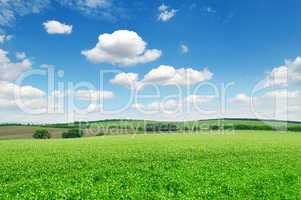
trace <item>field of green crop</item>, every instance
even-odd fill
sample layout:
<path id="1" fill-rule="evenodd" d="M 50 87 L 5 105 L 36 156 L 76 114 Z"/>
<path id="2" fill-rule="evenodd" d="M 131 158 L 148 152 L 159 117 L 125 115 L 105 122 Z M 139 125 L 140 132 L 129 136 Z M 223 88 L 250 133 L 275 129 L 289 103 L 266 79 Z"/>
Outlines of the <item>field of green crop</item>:
<path id="1" fill-rule="evenodd" d="M 250 131 L 221 134 L 166 134 L 109 136 L 66 140 L 61 139 L 45 140 L 18 140 L 0 141 L 0 199 L 301 199 L 301 134 L 297 133 L 255 132 Z"/>

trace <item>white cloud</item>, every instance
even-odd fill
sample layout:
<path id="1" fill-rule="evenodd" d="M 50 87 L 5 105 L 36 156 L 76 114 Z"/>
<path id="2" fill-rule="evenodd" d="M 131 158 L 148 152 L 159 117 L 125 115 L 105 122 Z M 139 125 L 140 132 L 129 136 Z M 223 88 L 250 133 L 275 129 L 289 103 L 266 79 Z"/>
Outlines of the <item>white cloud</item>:
<path id="1" fill-rule="evenodd" d="M 237 94 L 234 98 L 232 98 L 230 102 L 233 104 L 250 104 L 251 102 L 251 98 L 247 95 L 243 93 L 239 93 L 241 94 Z"/>
<path id="2" fill-rule="evenodd" d="M 160 13 L 159 12 L 158 19 L 160 21 L 166 22 L 170 20 L 176 15 L 177 11 L 178 10 L 172 9 L 171 9 L 167 6 L 164 4 L 162 4 L 158 9 Z"/>
<path id="3" fill-rule="evenodd" d="M 46 96 L 45 92 L 39 89 L 32 86 L 27 85 L 21 86 L 11 83 L 4 81 L 0 81 L 0 107 L 3 109 L 10 109 L 14 108 L 15 109 L 19 108 L 18 103 L 19 102 L 28 109 L 38 109 L 45 108 L 47 104 L 45 97 Z"/>
<path id="4" fill-rule="evenodd" d="M 72 25 L 68 25 L 55 20 L 50 20 L 48 21 L 43 23 L 43 25 L 45 29 L 48 34 L 71 34 L 72 32 L 73 27 Z"/>
<path id="5" fill-rule="evenodd" d="M 44 109 L 47 107 L 47 102 L 46 100 L 42 98 L 34 99 L 15 99 L 11 100 L 7 99 L 1 99 L 0 97 L 0 108 L 5 109 L 20 109 L 19 104 L 20 101 L 24 107 L 27 109 L 31 110 Z"/>
<path id="6" fill-rule="evenodd" d="M 146 85 L 150 84 L 154 84 L 160 86 L 177 85 L 182 86 L 189 85 L 193 85 L 204 81 L 211 80 L 214 75 L 206 68 L 200 71 L 190 68 L 184 69 L 186 68 L 175 69 L 173 66 L 161 65 L 157 68 L 153 69 L 145 75 L 143 79 L 139 81 L 139 75 L 135 73 L 119 73 L 110 81 L 112 84 L 121 85 L 131 89 L 139 90 L 143 89 Z"/>
<path id="7" fill-rule="evenodd" d="M 0 35 L 0 43 L 3 43 L 12 39 L 12 36 L 10 35 Z"/>
<path id="8" fill-rule="evenodd" d="M 20 62 L 13 63 L 8 57 L 8 52 L 4 51 L 5 50 L 0 49 L 0 81 L 13 81 L 17 79 L 22 73 L 30 69 L 31 69 L 32 64 L 29 59 L 25 59 Z"/>
<path id="9" fill-rule="evenodd" d="M 189 47 L 186 45 L 182 44 L 180 47 L 182 55 L 183 54 L 187 54 L 189 51 Z"/>
<path id="10" fill-rule="evenodd" d="M 24 60 L 26 57 L 26 53 L 24 52 L 16 52 L 16 58 L 19 60 Z"/>
<path id="11" fill-rule="evenodd" d="M 279 66 L 281 67 L 274 68 L 268 75 L 265 79 L 264 82 L 264 87 L 270 87 L 278 85 L 284 85 L 288 84 L 288 70 L 287 66 Z"/>
<path id="12" fill-rule="evenodd" d="M 110 82 L 113 84 L 118 85 L 125 86 L 131 89 L 138 89 L 138 88 L 140 84 L 139 79 L 139 75 L 135 73 L 118 73 Z"/>
<path id="13" fill-rule="evenodd" d="M 216 97 L 217 96 L 209 95 L 197 95 L 193 94 L 195 95 L 190 95 L 185 98 L 184 101 L 185 102 L 191 104 L 200 104 L 209 102 L 215 99 Z"/>
<path id="14" fill-rule="evenodd" d="M 298 108 L 300 108 L 301 104 L 301 90 L 295 90 L 275 89 L 277 90 L 268 91 L 264 93 L 258 94 L 252 97 L 245 94 L 239 94 L 234 97 L 229 101 L 228 107 L 226 114 L 231 114 L 231 117 L 241 117 L 241 116 L 249 118 L 269 119 L 284 120 L 301 120 L 300 116 L 300 112 Z"/>
<path id="15" fill-rule="evenodd" d="M 97 45 L 93 49 L 87 50 L 82 51 L 82 55 L 86 56 L 88 60 L 94 63 L 110 63 L 114 65 L 122 65 L 127 66 L 139 64 L 146 63 L 156 60 L 161 56 L 161 51 L 156 49 L 146 50 L 147 43 L 135 32 L 126 30 L 119 30 L 109 34 L 103 34 L 99 36 Z"/>
<path id="16" fill-rule="evenodd" d="M 100 105 L 93 103 L 92 103 L 87 107 L 86 111 L 89 113 L 100 112 L 103 110 L 103 107 Z"/>
<path id="17" fill-rule="evenodd" d="M 105 99 L 109 99 L 114 98 L 114 93 L 110 91 L 106 91 L 90 90 L 79 90 L 75 92 L 75 96 L 80 100 L 91 101 L 96 101 Z"/>
<path id="18" fill-rule="evenodd" d="M 208 96 L 204 95 L 200 95 L 192 94 L 194 95 L 189 95 L 183 98 L 165 99 L 164 99 L 160 101 L 155 101 L 151 103 L 147 104 L 137 103 L 132 104 L 132 108 L 142 112 L 144 111 L 148 112 L 149 111 L 154 112 L 158 112 L 159 111 L 164 113 L 181 112 L 185 109 L 191 110 L 192 109 L 196 110 L 202 105 L 206 103 L 208 103 L 212 101 L 216 98 L 216 96 L 212 96 L 208 95 Z"/>
<path id="19" fill-rule="evenodd" d="M 168 8 L 169 7 L 164 4 L 161 4 L 158 8 L 159 11 L 162 12 L 166 11 Z"/>
<path id="20" fill-rule="evenodd" d="M 105 6 L 108 4 L 108 0 L 83 0 L 85 1 L 80 1 L 79 4 L 83 4 L 81 5 L 86 6 L 90 8 L 104 7 Z"/>
<path id="21" fill-rule="evenodd" d="M 119 6 L 121 5 L 115 2 L 117 1 L 111 0 L 55 0 L 63 6 L 77 11 L 86 16 L 95 17 L 93 18 L 99 19 L 103 19 L 113 21 L 119 20 L 118 19 L 126 17 L 126 8 L 122 7 Z M 129 3 L 131 2 L 126 2 Z"/>
<path id="22" fill-rule="evenodd" d="M 274 68 L 272 70 L 263 81 L 263 87 L 270 87 L 280 85 L 286 85 L 290 82 L 297 82 L 301 81 L 301 57 L 298 57 L 294 60 L 286 60 L 284 65 Z"/>
<path id="23" fill-rule="evenodd" d="M 156 83 L 160 85 L 194 85 L 194 84 L 212 79 L 213 75 L 207 68 L 204 69 L 199 71 L 191 68 L 185 68 L 175 69 L 173 66 L 161 65 L 157 68 L 152 70 L 144 76 L 144 78 L 143 82 L 150 83 L 148 82 L 155 83 Z"/>
<path id="24" fill-rule="evenodd" d="M 14 26 L 17 18 L 27 15 L 40 13 L 52 5 L 56 5 L 59 4 L 65 8 L 72 9 L 77 11 L 85 16 L 95 17 L 97 19 L 117 20 L 117 19 L 126 17 L 125 12 L 126 9 L 118 6 L 120 5 L 116 3 L 112 0 L 0 0 L 0 28 L 10 27 Z"/>
<path id="25" fill-rule="evenodd" d="M 50 0 L 1 0 L 0 3 L 0 26 L 5 27 L 9 27 L 13 26 L 17 17 L 22 16 L 23 16 L 34 13 L 40 13 L 44 8 L 48 6 Z"/>
<path id="26" fill-rule="evenodd" d="M 4 81 L 0 81 L 0 97 L 10 99 L 15 98 L 13 97 L 17 96 L 25 98 L 36 98 L 45 96 L 45 93 L 41 90 L 37 88 L 28 85 L 26 86 L 20 86 L 13 83 L 11 83 Z"/>

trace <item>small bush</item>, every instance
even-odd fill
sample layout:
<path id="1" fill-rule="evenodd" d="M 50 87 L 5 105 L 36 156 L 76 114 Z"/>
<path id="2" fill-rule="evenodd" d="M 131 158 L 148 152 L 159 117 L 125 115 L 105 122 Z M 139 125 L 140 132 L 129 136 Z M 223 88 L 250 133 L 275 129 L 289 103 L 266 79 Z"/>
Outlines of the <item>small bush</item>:
<path id="1" fill-rule="evenodd" d="M 210 125 L 210 130 L 219 130 L 220 128 L 220 126 L 216 125 Z"/>
<path id="2" fill-rule="evenodd" d="M 38 139 L 49 139 L 51 138 L 51 134 L 47 131 L 49 130 L 43 129 L 39 129 L 33 134 L 33 138 Z"/>
<path id="3" fill-rule="evenodd" d="M 104 136 L 106 134 L 103 132 L 99 132 L 101 133 L 96 134 L 96 136 Z"/>
<path id="4" fill-rule="evenodd" d="M 301 126 L 290 126 L 292 127 L 288 127 L 289 132 L 290 131 L 301 132 Z"/>
<path id="5" fill-rule="evenodd" d="M 68 131 L 63 133 L 62 136 L 64 138 L 79 138 L 83 136 L 83 131 L 80 129 L 70 129 L 72 130 L 68 130 Z"/>

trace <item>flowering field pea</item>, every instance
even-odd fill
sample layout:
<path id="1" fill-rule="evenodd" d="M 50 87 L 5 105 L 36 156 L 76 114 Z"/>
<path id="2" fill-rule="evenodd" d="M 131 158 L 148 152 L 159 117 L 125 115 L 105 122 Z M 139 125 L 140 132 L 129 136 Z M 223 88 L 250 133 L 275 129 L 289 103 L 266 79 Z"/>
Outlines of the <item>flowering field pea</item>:
<path id="1" fill-rule="evenodd" d="M 169 134 L 109 136 L 66 140 L 58 139 L 44 141 L 30 140 L 16 140 L 0 141 L 0 199 L 216 199 L 301 199 L 301 134 L 295 133 L 287 133 L 242 131 L 237 133 L 213 134 Z"/>

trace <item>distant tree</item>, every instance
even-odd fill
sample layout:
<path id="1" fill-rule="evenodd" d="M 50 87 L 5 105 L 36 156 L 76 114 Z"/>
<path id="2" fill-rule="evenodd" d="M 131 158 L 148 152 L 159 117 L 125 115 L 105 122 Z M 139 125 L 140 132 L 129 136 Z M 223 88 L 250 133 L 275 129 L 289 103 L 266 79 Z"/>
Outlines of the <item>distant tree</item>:
<path id="1" fill-rule="evenodd" d="M 80 129 L 70 129 L 72 130 L 68 130 L 68 131 L 63 133 L 62 136 L 64 138 L 79 138 L 83 136 L 83 131 Z"/>
<path id="2" fill-rule="evenodd" d="M 38 139 L 49 139 L 51 138 L 51 134 L 47 131 L 49 130 L 43 129 L 38 129 L 38 131 L 37 129 L 33 135 L 33 138 Z"/>
<path id="3" fill-rule="evenodd" d="M 106 134 L 104 132 L 100 132 L 95 135 L 97 136 L 104 136 Z"/>

